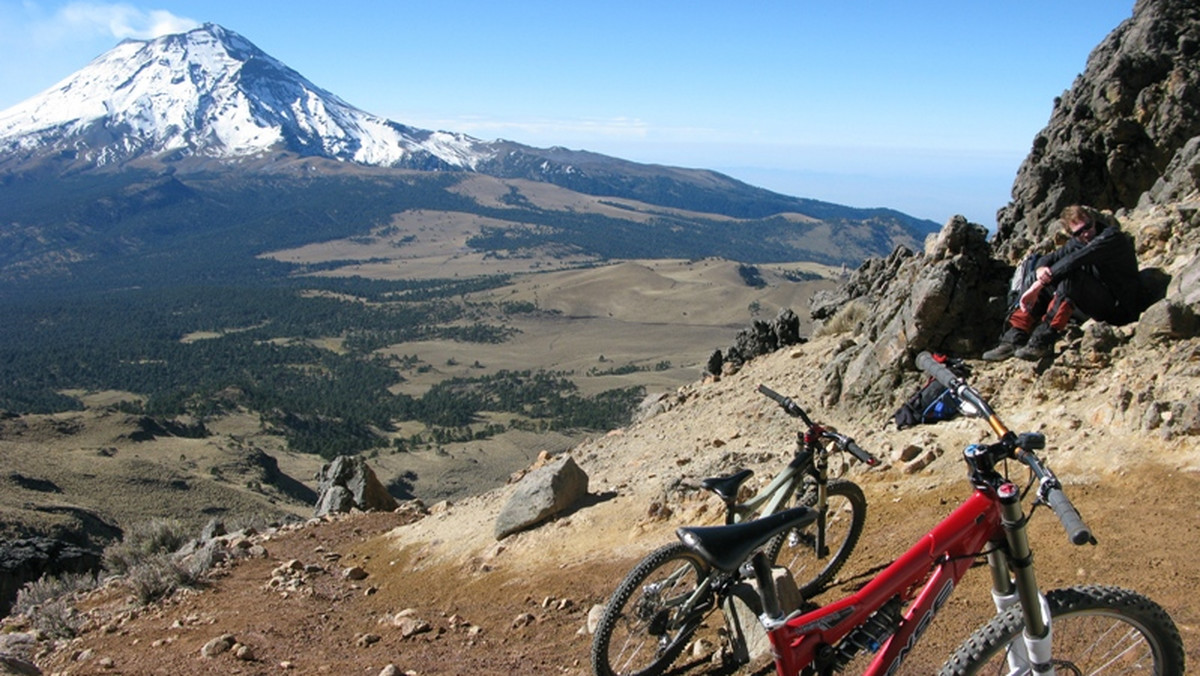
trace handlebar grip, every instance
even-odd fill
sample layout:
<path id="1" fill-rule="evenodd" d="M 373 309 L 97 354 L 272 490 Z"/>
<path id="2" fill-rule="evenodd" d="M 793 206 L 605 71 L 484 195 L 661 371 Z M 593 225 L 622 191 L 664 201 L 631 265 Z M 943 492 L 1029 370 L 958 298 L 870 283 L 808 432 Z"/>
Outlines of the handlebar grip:
<path id="1" fill-rule="evenodd" d="M 757 389 L 761 393 L 778 403 L 785 412 L 794 417 L 798 417 L 808 424 L 812 424 L 807 415 L 799 405 L 790 398 L 772 390 L 764 384 L 760 384 Z"/>
<path id="2" fill-rule="evenodd" d="M 929 352 L 922 351 L 916 358 L 916 366 L 937 380 L 943 385 L 949 389 L 953 389 L 955 383 L 961 379 L 952 372 L 952 371 L 942 364 L 936 361 Z"/>
<path id="3" fill-rule="evenodd" d="M 875 466 L 879 464 L 879 460 L 870 453 L 866 451 L 859 446 L 852 440 L 847 440 L 845 447 L 852 455 L 869 466 Z"/>
<path id="4" fill-rule="evenodd" d="M 759 392 L 778 403 L 783 404 L 787 398 L 771 389 L 764 384 L 760 384 L 757 388 Z"/>
<path id="5" fill-rule="evenodd" d="M 1080 515 L 1064 492 L 1059 488 L 1052 488 L 1047 493 L 1045 500 L 1058 517 L 1066 531 L 1071 542 L 1076 545 L 1082 545 L 1090 542 L 1094 543 L 1095 539 L 1089 528 L 1084 523 Z"/>

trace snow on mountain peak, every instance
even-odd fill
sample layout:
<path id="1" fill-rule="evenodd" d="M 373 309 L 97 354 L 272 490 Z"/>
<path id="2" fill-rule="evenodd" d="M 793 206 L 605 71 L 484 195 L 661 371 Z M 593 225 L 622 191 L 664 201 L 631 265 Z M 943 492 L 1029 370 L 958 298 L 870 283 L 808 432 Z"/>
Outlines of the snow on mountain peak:
<path id="1" fill-rule="evenodd" d="M 418 130 L 363 112 L 315 85 L 238 34 L 212 23 L 190 31 L 149 40 L 126 40 L 43 93 L 0 113 L 0 154 L 32 155 L 47 152 L 72 155 L 102 165 L 148 155 L 176 154 L 219 158 L 242 157 L 275 149 L 372 165 L 472 168 L 492 155 L 488 145 L 465 135 Z"/>

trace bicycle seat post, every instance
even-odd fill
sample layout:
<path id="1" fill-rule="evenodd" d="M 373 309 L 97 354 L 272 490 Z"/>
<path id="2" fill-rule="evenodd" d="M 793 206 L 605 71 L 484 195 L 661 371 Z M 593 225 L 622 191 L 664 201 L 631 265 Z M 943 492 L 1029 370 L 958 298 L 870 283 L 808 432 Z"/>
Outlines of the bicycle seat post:
<path id="1" fill-rule="evenodd" d="M 764 551 L 758 550 L 751 559 L 751 564 L 759 590 L 759 594 L 763 604 L 763 613 L 760 619 L 764 627 L 768 632 L 785 623 L 786 619 L 778 597 L 771 565 Z"/>

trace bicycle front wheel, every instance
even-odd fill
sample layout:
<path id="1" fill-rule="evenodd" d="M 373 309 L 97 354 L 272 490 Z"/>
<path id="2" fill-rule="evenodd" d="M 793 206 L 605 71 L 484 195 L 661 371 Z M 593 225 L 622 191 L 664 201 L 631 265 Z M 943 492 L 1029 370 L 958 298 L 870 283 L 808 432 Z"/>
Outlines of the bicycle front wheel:
<path id="1" fill-rule="evenodd" d="M 1114 587 L 1080 586 L 1047 592 L 1052 622 L 1052 662 L 1058 674 L 1141 674 L 1161 676 L 1184 675 L 1184 655 L 1181 637 L 1169 615 L 1153 601 L 1134 592 Z M 953 653 L 940 672 L 941 676 L 953 676 L 1032 673 L 1028 664 L 1009 666 L 1009 657 L 1025 626 L 1021 609 L 1018 605 L 998 615 L 978 630 Z"/>
<path id="2" fill-rule="evenodd" d="M 613 593 L 594 635 L 592 649 L 592 665 L 595 676 L 656 676 L 664 671 L 678 656 L 707 613 L 715 607 L 713 595 L 708 589 L 709 567 L 681 543 L 672 543 L 651 553 L 630 572 Z"/>
<path id="3" fill-rule="evenodd" d="M 802 528 L 792 529 L 776 537 L 768 546 L 767 553 L 769 560 L 788 569 L 804 599 L 809 599 L 824 591 L 848 559 L 861 536 L 866 521 L 867 503 L 861 488 L 848 480 L 834 479 L 827 483 L 827 507 L 824 532 L 824 550 L 818 552 L 817 521 Z M 796 504 L 811 507 L 817 503 L 817 485 L 809 484 L 806 491 L 797 497 Z"/>

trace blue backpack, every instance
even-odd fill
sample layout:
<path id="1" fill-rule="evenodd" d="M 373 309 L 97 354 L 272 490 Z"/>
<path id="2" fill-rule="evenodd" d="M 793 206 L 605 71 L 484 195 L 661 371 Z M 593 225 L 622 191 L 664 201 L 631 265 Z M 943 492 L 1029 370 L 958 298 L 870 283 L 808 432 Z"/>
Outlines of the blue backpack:
<path id="1" fill-rule="evenodd" d="M 948 389 L 935 379 L 929 378 L 927 382 L 903 404 L 895 414 L 894 419 L 898 429 L 903 429 L 920 424 L 930 424 L 956 417 L 960 413 L 958 401 Z M 935 353 L 934 358 L 960 377 L 970 376 L 970 369 L 963 360 Z"/>

